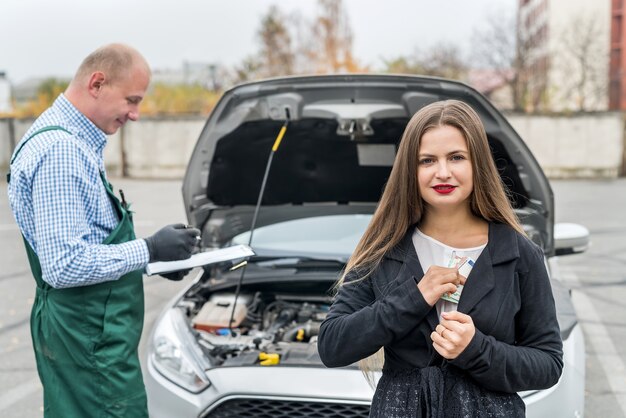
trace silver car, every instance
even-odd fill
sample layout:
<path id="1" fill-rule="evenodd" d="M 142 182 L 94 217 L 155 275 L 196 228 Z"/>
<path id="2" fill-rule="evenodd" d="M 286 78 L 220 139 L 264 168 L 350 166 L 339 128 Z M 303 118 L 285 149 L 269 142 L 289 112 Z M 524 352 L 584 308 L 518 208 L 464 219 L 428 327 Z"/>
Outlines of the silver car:
<path id="1" fill-rule="evenodd" d="M 209 118 L 197 142 L 185 176 L 183 196 L 189 223 L 201 229 L 203 250 L 249 243 L 256 253 L 243 268 L 239 260 L 205 266 L 190 285 L 167 305 L 152 331 L 145 376 L 151 417 L 158 418 L 185 417 L 293 417 L 367 417 L 373 389 L 356 365 L 330 370 L 321 363 L 316 344 L 318 331 L 332 301 L 332 287 L 370 219 L 390 171 L 398 143 L 407 121 L 418 109 L 434 101 L 453 98 L 468 102 L 481 116 L 487 132 L 493 156 L 514 207 L 530 237 L 544 249 L 552 280 L 564 345 L 565 366 L 559 383 L 550 389 L 522 393 L 529 417 L 578 417 L 584 413 L 585 354 L 583 337 L 568 291 L 559 283 L 558 256 L 585 251 L 589 234 L 581 225 L 554 225 L 553 194 L 545 175 L 520 137 L 489 101 L 467 85 L 449 80 L 409 76 L 339 75 L 273 79 L 238 86 L 226 92 Z"/>

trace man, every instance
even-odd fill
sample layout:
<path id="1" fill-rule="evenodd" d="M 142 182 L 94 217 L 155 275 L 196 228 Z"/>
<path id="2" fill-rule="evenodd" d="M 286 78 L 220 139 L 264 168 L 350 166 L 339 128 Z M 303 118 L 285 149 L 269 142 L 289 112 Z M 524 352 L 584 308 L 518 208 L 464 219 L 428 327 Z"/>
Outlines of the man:
<path id="1" fill-rule="evenodd" d="M 44 390 L 44 416 L 49 417 L 147 417 L 147 403 L 137 351 L 143 324 L 144 307 L 142 273 L 148 262 L 189 258 L 201 231 L 181 225 L 168 225 L 147 239 L 135 239 L 131 213 L 121 191 L 121 200 L 116 197 L 107 179 L 102 155 L 107 135 L 113 134 L 128 121 L 138 121 L 140 104 L 148 87 L 151 73 L 146 61 L 136 50 L 122 44 L 111 44 L 96 50 L 85 59 L 65 92 L 37 119 L 16 148 L 11 161 L 9 199 L 14 215 L 22 233 L 32 271 L 37 284 L 36 296 L 31 316 L 31 332 L 39 374 Z M 171 273 L 166 278 L 178 281 L 185 274 Z"/>

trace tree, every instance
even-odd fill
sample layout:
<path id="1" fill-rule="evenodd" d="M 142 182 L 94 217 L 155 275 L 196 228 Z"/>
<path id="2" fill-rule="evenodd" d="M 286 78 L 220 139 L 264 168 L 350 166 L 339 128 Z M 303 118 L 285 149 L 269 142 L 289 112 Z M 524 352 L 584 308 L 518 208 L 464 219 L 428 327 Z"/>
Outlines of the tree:
<path id="1" fill-rule="evenodd" d="M 417 50 L 410 56 L 400 56 L 385 62 L 386 67 L 385 72 L 392 73 L 418 74 L 422 75 L 440 77 L 458 80 L 463 80 L 467 75 L 468 67 L 461 51 L 457 45 L 449 43 L 438 43 L 424 50 Z"/>
<path id="2" fill-rule="evenodd" d="M 262 64 L 256 55 L 250 55 L 244 59 L 241 63 L 233 68 L 226 77 L 227 80 L 226 85 L 230 84 L 233 85 L 255 80 L 263 77 L 262 75 Z"/>
<path id="3" fill-rule="evenodd" d="M 399 56 L 389 60 L 384 60 L 385 67 L 384 72 L 396 74 L 423 74 L 424 70 L 414 57 Z"/>
<path id="4" fill-rule="evenodd" d="M 318 0 L 318 7 L 320 11 L 312 26 L 312 41 L 306 49 L 315 73 L 357 72 L 367 70 L 359 65 L 352 52 L 352 31 L 341 0 Z"/>
<path id="5" fill-rule="evenodd" d="M 62 80 L 54 78 L 48 78 L 42 82 L 39 86 L 37 90 L 38 94 L 48 100 L 52 103 L 57 98 L 59 94 L 66 90 L 66 89 L 69 84 L 68 80 Z"/>
<path id="6" fill-rule="evenodd" d="M 529 38 L 524 36 L 518 25 L 516 17 L 506 13 L 501 9 L 487 16 L 485 23 L 481 25 L 479 29 L 475 29 L 472 38 L 472 51 L 473 61 L 479 65 L 494 71 L 502 84 L 508 85 L 511 92 L 511 98 L 513 109 L 517 111 L 522 111 L 526 109 L 526 102 L 528 98 L 528 79 L 527 68 L 529 64 L 529 56 L 531 49 L 531 43 Z"/>
<path id="7" fill-rule="evenodd" d="M 312 20 L 304 19 L 297 11 L 286 16 L 277 6 L 271 6 L 267 14 L 262 17 L 260 28 L 257 33 L 260 49 L 258 53 L 249 56 L 240 64 L 232 69 L 228 78 L 234 84 L 262 78 L 295 74 L 319 74 L 343 72 L 368 72 L 367 67 L 361 66 L 355 58 L 352 51 L 352 32 L 341 0 L 318 0 L 318 15 Z"/>
<path id="8" fill-rule="evenodd" d="M 423 75 L 435 76 L 458 80 L 463 80 L 467 74 L 468 67 L 459 46 L 449 43 L 442 42 L 431 47 L 426 50 L 421 54 L 420 63 L 423 68 Z"/>
<path id="9" fill-rule="evenodd" d="M 67 88 L 69 81 L 55 78 L 47 78 L 38 85 L 36 97 L 28 102 L 14 106 L 15 110 L 15 115 L 18 117 L 37 117 L 44 111 L 51 106 L 58 96 Z"/>
<path id="10" fill-rule="evenodd" d="M 284 23 L 286 20 L 282 12 L 275 6 L 271 6 L 267 14 L 262 18 L 261 27 L 258 32 L 261 48 L 258 59 L 259 72 L 262 77 L 269 77 L 293 74 L 295 57 L 294 56 L 291 36 L 287 27 Z"/>
<path id="11" fill-rule="evenodd" d="M 167 115 L 198 114 L 205 115 L 209 114 L 217 102 L 219 97 L 220 93 L 209 89 L 199 84 L 174 84 L 154 83 L 149 90 L 141 104 L 141 113 L 147 115 Z"/>
<path id="12" fill-rule="evenodd" d="M 571 18 L 570 23 L 562 30 L 560 39 L 562 52 L 557 62 L 557 70 L 562 72 L 563 77 L 559 77 L 559 88 L 562 93 L 562 98 L 565 103 L 571 103 L 577 111 L 584 111 L 602 109 L 607 105 L 608 71 L 607 65 L 609 58 L 606 47 L 607 39 L 603 36 L 603 29 L 599 16 L 595 14 L 587 14 L 579 13 Z"/>

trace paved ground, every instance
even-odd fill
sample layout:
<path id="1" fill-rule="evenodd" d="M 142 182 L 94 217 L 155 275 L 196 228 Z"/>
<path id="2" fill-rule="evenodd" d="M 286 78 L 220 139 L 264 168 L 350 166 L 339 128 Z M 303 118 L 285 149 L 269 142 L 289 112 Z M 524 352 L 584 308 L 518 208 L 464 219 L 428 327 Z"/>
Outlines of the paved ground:
<path id="1" fill-rule="evenodd" d="M 553 181 L 556 200 L 556 221 L 581 223 L 591 230 L 593 244 L 589 251 L 582 255 L 562 257 L 561 261 L 567 282 L 573 289 L 574 299 L 587 340 L 587 374 L 586 417 L 626 417 L 626 348 L 626 272 L 626 179 L 612 181 Z M 7 418 L 35 418 L 41 416 L 42 394 L 35 367 L 30 339 L 28 320 L 34 292 L 34 284 L 30 274 L 20 236 L 8 207 L 4 182 L 0 189 L 0 416 Z M 138 236 L 148 236 L 164 224 L 185 221 L 179 181 L 114 180 L 115 186 L 123 188 L 128 199 L 134 202 Z M 163 304 L 186 283 L 176 283 L 155 277 L 146 277 L 144 282 L 146 295 L 146 323 L 141 350 L 143 360 L 147 335 Z"/>
<path id="2" fill-rule="evenodd" d="M 577 222 L 590 229 L 592 243 L 591 248 L 582 255 L 562 257 L 560 261 L 569 285 L 573 290 L 574 303 L 586 337 L 587 367 L 586 394 L 586 417 L 626 417 L 626 336 L 626 178 L 613 181 L 568 181 L 552 182 L 555 193 L 557 222 Z"/>

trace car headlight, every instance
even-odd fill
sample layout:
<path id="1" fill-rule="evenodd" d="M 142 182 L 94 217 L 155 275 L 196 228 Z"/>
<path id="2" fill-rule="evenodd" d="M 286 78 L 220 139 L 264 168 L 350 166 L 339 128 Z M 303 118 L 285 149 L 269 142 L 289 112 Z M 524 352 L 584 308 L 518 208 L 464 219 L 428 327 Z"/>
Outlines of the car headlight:
<path id="1" fill-rule="evenodd" d="M 185 321 L 179 308 L 172 308 L 163 315 L 154 332 L 150 352 L 150 358 L 157 371 L 172 382 L 193 393 L 199 393 L 211 384 L 204 371 L 210 364 L 200 349 L 189 327 Z"/>

